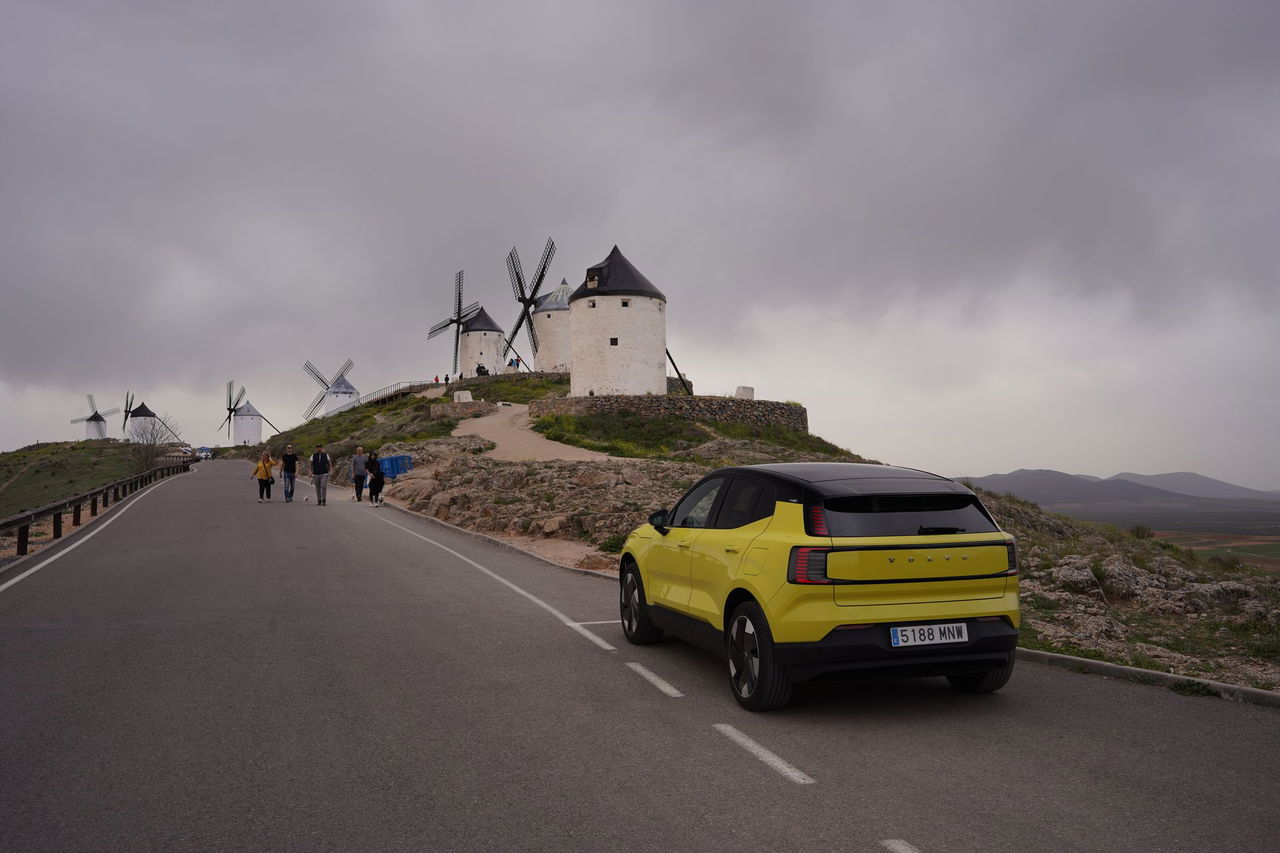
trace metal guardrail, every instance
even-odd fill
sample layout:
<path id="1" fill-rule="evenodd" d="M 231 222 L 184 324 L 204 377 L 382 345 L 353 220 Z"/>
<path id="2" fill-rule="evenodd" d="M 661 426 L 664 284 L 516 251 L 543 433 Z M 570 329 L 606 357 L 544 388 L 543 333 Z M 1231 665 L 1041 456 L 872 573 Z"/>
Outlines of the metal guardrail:
<path id="1" fill-rule="evenodd" d="M 88 503 L 90 517 L 97 517 L 100 500 L 103 509 L 159 479 L 188 471 L 192 461 L 185 460 L 179 463 L 158 466 L 145 473 L 130 476 L 66 499 L 61 499 L 38 509 L 26 511 L 0 520 L 0 533 L 17 528 L 17 556 L 24 556 L 29 552 L 30 524 L 51 516 L 53 520 L 53 539 L 62 538 L 63 514 L 69 510 L 72 515 L 72 527 L 81 525 L 83 506 Z"/>
<path id="2" fill-rule="evenodd" d="M 429 388 L 439 383 L 430 381 L 413 381 L 396 383 L 360 397 L 350 402 L 323 414 L 317 417 L 324 417 L 351 409 L 358 406 L 396 396 L 400 396 Z"/>

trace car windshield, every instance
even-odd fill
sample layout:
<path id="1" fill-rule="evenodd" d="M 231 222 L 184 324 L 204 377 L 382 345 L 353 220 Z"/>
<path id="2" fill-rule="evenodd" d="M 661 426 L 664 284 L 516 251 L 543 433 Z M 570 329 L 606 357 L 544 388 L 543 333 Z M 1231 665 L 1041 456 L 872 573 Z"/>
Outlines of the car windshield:
<path id="1" fill-rule="evenodd" d="M 826 517 L 831 537 L 901 536 L 993 532 L 999 529 L 979 505 L 976 496 L 960 494 L 928 494 L 924 495 L 881 495 L 832 498 L 825 501 Z"/>

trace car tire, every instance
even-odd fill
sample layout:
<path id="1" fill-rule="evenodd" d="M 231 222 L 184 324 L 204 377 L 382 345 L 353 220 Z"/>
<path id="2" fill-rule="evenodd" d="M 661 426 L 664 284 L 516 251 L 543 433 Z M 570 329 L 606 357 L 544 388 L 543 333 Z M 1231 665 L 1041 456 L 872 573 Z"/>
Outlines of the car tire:
<path id="1" fill-rule="evenodd" d="M 770 711 L 784 706 L 791 700 L 793 685 L 785 669 L 778 660 L 770 629 L 762 610 L 753 600 L 739 605 L 734 611 L 725 637 L 728 660 L 730 686 L 735 698 L 744 708 L 754 711 Z"/>
<path id="2" fill-rule="evenodd" d="M 1016 656 L 1016 652 L 1010 652 L 1004 665 L 996 669 L 985 672 L 954 674 L 946 676 L 951 685 L 960 692 L 970 694 L 983 694 L 997 691 L 1006 684 L 1013 672 Z"/>
<path id="3" fill-rule="evenodd" d="M 652 622 L 646 602 L 643 585 L 638 568 L 634 563 L 628 563 L 624 568 L 619 580 L 621 621 L 625 637 L 630 643 L 638 645 L 647 645 L 655 643 L 663 638 L 664 632 Z"/>

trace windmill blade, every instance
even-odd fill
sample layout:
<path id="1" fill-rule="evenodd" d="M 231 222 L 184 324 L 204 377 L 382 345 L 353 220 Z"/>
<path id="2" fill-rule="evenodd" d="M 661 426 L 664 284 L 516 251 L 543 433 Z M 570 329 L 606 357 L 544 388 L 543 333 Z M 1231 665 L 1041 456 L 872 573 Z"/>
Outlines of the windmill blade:
<path id="1" fill-rule="evenodd" d="M 308 360 L 303 365 L 305 371 L 327 392 L 329 384 L 317 368 Z"/>
<path id="2" fill-rule="evenodd" d="M 99 439 L 105 439 L 106 437 L 105 423 L 101 421 L 94 421 L 94 428 Z"/>
<path id="3" fill-rule="evenodd" d="M 223 421 L 218 428 L 220 432 L 223 426 L 228 426 L 228 436 L 230 436 L 230 427 L 232 416 L 232 410 L 228 409 L 228 413 Z"/>
<path id="4" fill-rule="evenodd" d="M 181 444 L 182 440 L 181 437 L 161 418 L 158 415 L 156 418 L 175 439 L 177 441 Z"/>
<path id="5" fill-rule="evenodd" d="M 318 409 L 322 402 L 326 392 L 322 391 L 316 396 L 306 410 L 303 417 L 304 421 L 312 418 Z"/>
<path id="6" fill-rule="evenodd" d="M 457 322 L 464 323 L 471 319 L 479 313 L 481 309 L 481 304 L 477 301 L 472 303 L 461 310 L 461 313 L 458 318 Z"/>
<path id="7" fill-rule="evenodd" d="M 535 325 L 531 317 L 530 321 L 527 328 L 527 332 L 530 343 L 532 354 L 536 358 L 538 351 L 540 347 L 536 330 Z M 531 364 L 529 369 L 533 370 Z"/>
<path id="8" fill-rule="evenodd" d="M 461 269 L 456 273 L 455 282 L 454 309 L 453 316 L 455 319 L 460 316 L 462 304 L 463 284 L 464 273 Z"/>
<path id="9" fill-rule="evenodd" d="M 88 421 L 91 416 L 86 416 L 84 417 L 76 418 L 71 420 L 70 423 L 74 424 L 77 423 L 82 423 Z"/>
<path id="10" fill-rule="evenodd" d="M 506 259 L 506 264 L 515 300 L 524 305 L 528 298 L 526 294 L 525 282 L 517 250 L 513 247 Z"/>
<path id="11" fill-rule="evenodd" d="M 93 394 L 87 394 L 86 398 L 89 404 L 92 413 L 97 411 L 96 403 Z"/>
<path id="12" fill-rule="evenodd" d="M 332 385 L 336 383 L 339 379 L 344 377 L 347 372 L 354 367 L 354 363 L 352 359 L 348 358 L 344 364 L 334 376 L 329 384 Z"/>
<path id="13" fill-rule="evenodd" d="M 281 431 L 277 428 L 264 416 L 262 416 L 263 421 L 267 423 L 278 435 Z"/>
<path id="14" fill-rule="evenodd" d="M 105 417 L 119 413 L 122 411 L 118 408 L 113 408 L 104 412 L 99 412 L 98 414 L 105 418 Z"/>
<path id="15" fill-rule="evenodd" d="M 244 400 L 245 394 L 245 387 L 241 386 L 235 400 L 230 406 L 233 411 L 239 408 Z"/>
<path id="16" fill-rule="evenodd" d="M 234 379 L 227 382 L 227 407 L 229 410 L 233 408 L 232 401 L 232 396 L 234 384 Z"/>
<path id="17" fill-rule="evenodd" d="M 458 374 L 460 347 L 461 324 L 455 326 L 455 342 L 453 358 L 453 373 Z"/>
<path id="18" fill-rule="evenodd" d="M 513 348 L 513 343 L 517 336 L 519 331 L 524 323 L 529 320 L 531 328 L 532 322 L 529 316 L 529 309 L 526 304 L 521 312 L 510 334 L 506 339 L 503 354 L 504 360 Z"/>
<path id="19" fill-rule="evenodd" d="M 538 266 L 535 273 L 529 297 L 531 299 L 535 298 L 545 278 L 548 266 L 556 251 L 556 246 L 554 240 L 549 236 Z"/>
<path id="20" fill-rule="evenodd" d="M 439 322 L 430 328 L 427 336 L 428 340 L 432 339 L 448 329 L 450 325 L 454 323 L 453 317 Z"/>

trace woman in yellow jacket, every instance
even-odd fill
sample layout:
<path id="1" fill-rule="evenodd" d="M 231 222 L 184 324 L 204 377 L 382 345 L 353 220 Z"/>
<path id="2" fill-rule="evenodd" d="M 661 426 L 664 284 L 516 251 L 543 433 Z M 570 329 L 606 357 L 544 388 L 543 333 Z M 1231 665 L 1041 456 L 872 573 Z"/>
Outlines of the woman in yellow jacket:
<path id="1" fill-rule="evenodd" d="M 263 451 L 257 463 L 251 476 L 257 479 L 259 488 L 259 503 L 263 502 L 264 496 L 268 503 L 271 499 L 271 485 L 273 481 L 273 468 L 278 464 L 272 459 L 267 451 Z"/>

